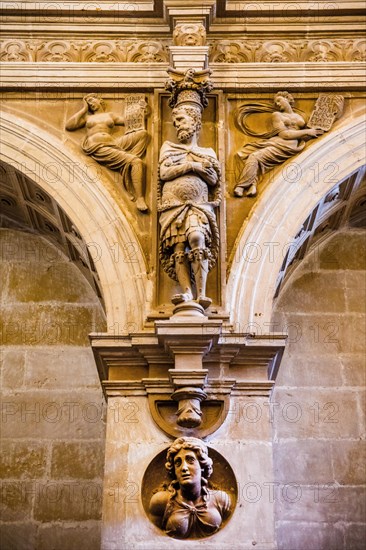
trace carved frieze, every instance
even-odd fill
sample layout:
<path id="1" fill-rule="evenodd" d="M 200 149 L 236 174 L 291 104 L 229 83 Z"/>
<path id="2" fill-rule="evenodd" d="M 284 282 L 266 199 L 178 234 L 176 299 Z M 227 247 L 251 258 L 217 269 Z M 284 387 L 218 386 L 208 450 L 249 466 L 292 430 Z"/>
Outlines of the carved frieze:
<path id="1" fill-rule="evenodd" d="M 24 62 L 34 61 L 31 48 L 27 42 L 18 40 L 8 40 L 1 43 L 0 50 L 0 57 L 1 61 L 17 62 L 26 61 Z"/>
<path id="2" fill-rule="evenodd" d="M 2 41 L 0 52 L 1 60 L 9 62 L 31 61 L 36 62 L 91 62 L 106 63 L 123 62 L 146 63 L 167 63 L 169 59 L 168 41 L 116 40 L 85 41 L 79 40 L 57 40 L 47 41 L 34 39 L 20 40 L 13 40 Z"/>
<path id="3" fill-rule="evenodd" d="M 250 39 L 246 40 L 226 40 L 210 41 L 210 63 L 257 63 L 312 62 L 333 62 L 337 61 L 358 62 L 366 60 L 366 40 L 362 39 L 308 40 L 257 40 Z"/>
<path id="4" fill-rule="evenodd" d="M 96 62 L 103 63 L 124 62 L 147 63 L 169 63 L 169 39 L 152 40 L 45 40 L 28 38 L 30 39 L 5 39 L 0 46 L 0 59 L 5 62 Z M 327 62 L 359 62 L 366 61 L 366 40 L 359 38 L 353 39 L 281 40 L 210 40 L 210 63 L 259 63 L 310 62 L 314 63 Z M 205 30 L 202 24 L 178 24 L 173 35 L 173 44 L 181 46 L 203 46 L 206 42 Z"/>

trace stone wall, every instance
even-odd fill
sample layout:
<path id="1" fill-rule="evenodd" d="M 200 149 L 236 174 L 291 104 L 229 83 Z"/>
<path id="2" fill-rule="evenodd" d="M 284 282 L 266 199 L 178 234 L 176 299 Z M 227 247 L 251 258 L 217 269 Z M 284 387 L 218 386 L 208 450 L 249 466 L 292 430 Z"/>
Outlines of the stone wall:
<path id="1" fill-rule="evenodd" d="M 349 230 L 337 233 L 314 249 L 294 273 L 282 291 L 276 305 L 274 320 L 277 325 L 276 330 L 288 328 L 289 340 L 273 396 L 275 486 L 277 543 L 280 550 L 360 549 L 364 547 L 366 521 L 364 488 L 365 478 L 364 408 L 365 370 L 365 303 L 366 237 L 365 230 Z"/>
<path id="2" fill-rule="evenodd" d="M 88 337 L 88 332 L 105 330 L 104 314 L 101 305 L 89 284 L 75 265 L 70 262 L 49 242 L 36 235 L 14 230 L 0 229 L 1 321 L 2 438 L 1 449 L 2 506 L 1 545 L 4 550 L 66 550 L 85 548 L 95 550 L 100 547 L 101 500 L 104 456 L 104 402 Z"/>
<path id="3" fill-rule="evenodd" d="M 229 487 L 227 478 L 215 483 L 215 471 L 221 468 L 214 459 L 213 487 L 228 491 L 235 506 L 233 514 L 228 522 L 218 533 L 198 541 L 190 539 L 178 540 L 168 536 L 151 522 L 141 502 L 150 498 L 161 482 L 160 473 L 165 471 L 163 463 L 154 484 L 150 487 L 144 487 L 143 478 L 150 463 L 160 451 L 165 453 L 172 441 L 170 437 L 162 433 L 153 420 L 145 397 L 110 397 L 108 401 L 108 412 L 103 513 L 103 550 L 196 550 L 200 549 L 219 550 L 233 550 L 257 548 L 264 550 L 274 550 L 273 501 L 261 497 L 261 487 L 268 491 L 273 479 L 272 460 L 272 450 L 268 417 L 268 397 L 232 397 L 228 415 L 223 425 L 211 436 L 206 439 L 207 445 L 222 456 L 231 467 L 236 477 L 236 487 Z"/>

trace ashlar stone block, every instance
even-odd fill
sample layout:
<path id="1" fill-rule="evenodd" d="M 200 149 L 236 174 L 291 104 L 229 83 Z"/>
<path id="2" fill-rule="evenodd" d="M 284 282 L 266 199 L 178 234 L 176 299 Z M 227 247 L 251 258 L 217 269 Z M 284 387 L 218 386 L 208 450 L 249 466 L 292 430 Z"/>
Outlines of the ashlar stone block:
<path id="1" fill-rule="evenodd" d="M 54 479 L 92 479 L 97 478 L 101 479 L 103 476 L 104 454 L 104 441 L 97 442 L 55 442 L 52 447 L 51 466 L 51 477 Z"/>
<path id="2" fill-rule="evenodd" d="M 91 520 L 100 520 L 101 516 L 102 488 L 101 483 L 93 481 L 88 482 L 74 481 L 65 481 L 61 482 L 57 481 L 50 481 L 39 484 L 35 499 L 34 508 L 34 518 L 38 521 L 44 522 L 59 521 L 70 521 L 77 522 Z"/>
<path id="3" fill-rule="evenodd" d="M 342 529 L 331 524 L 321 524 L 302 522 L 280 522 L 277 526 L 277 535 L 278 547 L 282 550 L 299 550 L 310 549 L 323 550 L 327 549 L 338 550 L 344 550 Z"/>
<path id="4" fill-rule="evenodd" d="M 7 550 L 34 550 L 36 547 L 37 527 L 38 527 L 36 523 L 21 523 L 17 522 L 15 523 L 2 523 L 0 528 L 1 534 L 0 538 L 2 547 Z"/>
<path id="5" fill-rule="evenodd" d="M 0 472 L 1 478 L 28 479 L 36 479 L 42 477 L 46 471 L 47 451 L 47 445 L 32 440 L 26 441 L 7 440 L 3 439 L 1 443 L 0 466 Z"/>
<path id="6" fill-rule="evenodd" d="M 93 521 L 73 523 L 64 523 L 60 525 L 54 524 L 40 526 L 38 536 L 37 550 L 67 550 L 79 550 L 83 549 L 94 550 L 100 550 L 100 523 Z"/>
<path id="7" fill-rule="evenodd" d="M 22 387 L 25 370 L 25 351 L 22 349 L 6 349 L 5 347 L 0 351 L 1 367 L 1 386 L 3 391 L 7 392 Z"/>
<path id="8" fill-rule="evenodd" d="M 353 485 L 364 484 L 366 480 L 366 441 L 355 440 L 357 441 L 337 441 L 332 444 L 332 457 L 334 472 L 334 480 L 341 485 Z"/>

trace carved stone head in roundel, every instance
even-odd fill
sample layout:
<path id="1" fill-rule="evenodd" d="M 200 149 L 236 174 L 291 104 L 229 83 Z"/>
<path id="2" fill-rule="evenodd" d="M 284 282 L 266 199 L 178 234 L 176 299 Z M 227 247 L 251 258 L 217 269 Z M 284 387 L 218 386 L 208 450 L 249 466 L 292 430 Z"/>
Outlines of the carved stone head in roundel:
<path id="1" fill-rule="evenodd" d="M 213 461 L 208 455 L 208 449 L 204 442 L 195 437 L 182 437 L 175 440 L 168 450 L 165 466 L 173 480 L 167 490 L 156 492 L 150 500 L 149 511 L 152 519 L 157 526 L 165 530 L 166 534 L 175 538 L 181 539 L 206 537 L 217 532 L 230 514 L 232 505 L 229 495 L 225 491 L 211 490 L 208 486 L 208 479 L 211 475 L 213 470 Z"/>

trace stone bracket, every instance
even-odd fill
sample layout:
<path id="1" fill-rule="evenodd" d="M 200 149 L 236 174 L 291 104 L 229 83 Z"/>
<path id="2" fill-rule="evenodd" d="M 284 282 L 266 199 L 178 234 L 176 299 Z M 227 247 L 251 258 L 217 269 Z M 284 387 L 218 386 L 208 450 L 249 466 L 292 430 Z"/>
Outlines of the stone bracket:
<path id="1" fill-rule="evenodd" d="M 196 427 L 200 425 L 202 420 L 201 402 L 207 398 L 204 388 L 207 381 L 208 369 L 202 369 L 197 371 L 189 370 L 183 370 L 177 368 L 169 370 L 170 379 L 175 389 L 171 397 L 174 401 L 178 402 L 177 425 L 188 428 Z"/>
<path id="2" fill-rule="evenodd" d="M 164 432 L 174 437 L 191 435 L 202 438 L 216 431 L 224 422 L 230 408 L 230 396 L 269 396 L 284 350 L 286 334 L 274 334 L 258 336 L 231 332 L 223 329 L 221 322 L 205 320 L 188 323 L 177 320 L 155 322 L 155 333 L 137 333 L 127 336 L 91 335 L 92 346 L 103 387 L 106 397 L 127 396 L 147 396 L 153 419 Z"/>

